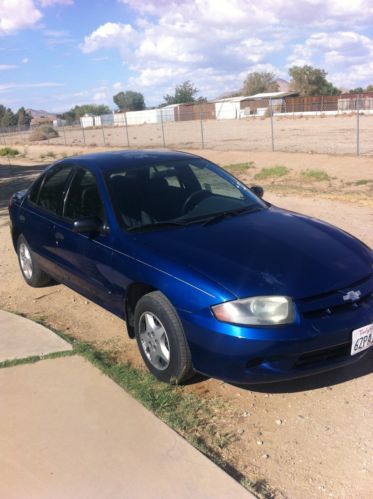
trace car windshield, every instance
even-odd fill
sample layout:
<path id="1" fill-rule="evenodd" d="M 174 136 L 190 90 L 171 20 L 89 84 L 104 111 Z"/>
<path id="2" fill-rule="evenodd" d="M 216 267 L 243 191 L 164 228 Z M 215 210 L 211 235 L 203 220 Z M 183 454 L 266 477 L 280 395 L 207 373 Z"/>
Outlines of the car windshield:
<path id="1" fill-rule="evenodd" d="M 258 198 L 246 187 L 237 180 L 208 161 L 199 158 L 193 159 L 188 159 L 139 166 L 133 165 L 112 171 L 107 174 L 107 181 L 113 204 L 120 225 L 127 230 L 145 230 L 149 228 L 184 225 L 195 223 L 212 221 L 215 217 L 220 218 L 249 211 L 254 211 L 266 208 L 266 204 Z"/>

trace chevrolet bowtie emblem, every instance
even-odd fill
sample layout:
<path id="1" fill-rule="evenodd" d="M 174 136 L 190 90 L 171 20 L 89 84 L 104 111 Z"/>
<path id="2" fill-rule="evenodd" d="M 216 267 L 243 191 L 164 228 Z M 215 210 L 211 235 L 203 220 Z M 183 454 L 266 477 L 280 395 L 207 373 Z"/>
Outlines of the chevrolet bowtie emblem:
<path id="1" fill-rule="evenodd" d="M 354 301 L 358 300 L 361 296 L 361 291 L 359 290 L 357 291 L 351 290 L 344 295 L 343 298 L 344 301 Z"/>

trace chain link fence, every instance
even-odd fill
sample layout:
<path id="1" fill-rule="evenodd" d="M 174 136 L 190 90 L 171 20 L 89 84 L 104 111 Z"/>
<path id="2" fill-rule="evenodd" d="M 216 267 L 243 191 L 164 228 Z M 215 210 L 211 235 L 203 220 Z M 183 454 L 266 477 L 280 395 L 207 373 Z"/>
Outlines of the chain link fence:
<path id="1" fill-rule="evenodd" d="M 97 117 L 85 116 L 78 122 L 67 124 L 60 120 L 55 120 L 54 124 L 43 124 L 31 127 L 13 127 L 0 130 L 0 147 L 36 144 L 47 144 L 51 146 L 137 148 L 166 148 L 233 150 L 280 151 L 340 154 L 373 154 L 373 98 L 356 96 L 347 98 L 331 96 L 322 98 L 268 99 L 264 101 L 235 101 L 219 107 L 214 104 L 186 105 L 135 112 L 119 113 Z"/>

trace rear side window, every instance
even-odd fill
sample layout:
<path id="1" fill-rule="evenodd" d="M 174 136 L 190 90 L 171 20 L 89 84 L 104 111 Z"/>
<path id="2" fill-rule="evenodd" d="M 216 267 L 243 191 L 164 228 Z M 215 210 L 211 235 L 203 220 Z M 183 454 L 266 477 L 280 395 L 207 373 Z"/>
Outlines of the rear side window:
<path id="1" fill-rule="evenodd" d="M 40 190 L 38 197 L 35 201 L 37 205 L 53 213 L 57 213 L 64 193 L 68 178 L 71 172 L 72 168 L 71 166 L 66 166 L 53 171 L 48 174 Z"/>
<path id="2" fill-rule="evenodd" d="M 88 217 L 97 216 L 102 222 L 106 222 L 105 217 L 103 203 L 100 196 L 96 180 L 94 176 L 90 171 L 83 169 L 79 169 L 72 182 L 69 191 L 65 204 L 63 215 L 67 218 L 74 220 L 83 217 Z"/>
<path id="3" fill-rule="evenodd" d="M 31 202 L 36 203 L 38 198 L 39 191 L 45 175 L 40 175 L 35 181 L 31 187 L 29 194 L 29 198 Z"/>

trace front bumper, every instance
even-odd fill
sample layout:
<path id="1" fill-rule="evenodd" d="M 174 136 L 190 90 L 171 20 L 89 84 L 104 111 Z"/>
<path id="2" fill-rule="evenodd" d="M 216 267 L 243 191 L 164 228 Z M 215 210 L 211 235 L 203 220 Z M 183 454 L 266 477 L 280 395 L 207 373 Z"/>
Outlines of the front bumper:
<path id="1" fill-rule="evenodd" d="M 182 321 L 189 345 L 195 370 L 209 376 L 231 382 L 244 384 L 273 382 L 298 378 L 330 370 L 356 362 L 364 356 L 369 350 L 350 356 L 352 331 L 373 322 L 373 297 L 358 308 L 341 312 L 333 316 L 324 316 L 308 319 L 298 316 L 295 324 L 271 327 L 242 327 L 217 321 L 208 309 L 195 314 L 182 311 L 178 311 Z"/>

